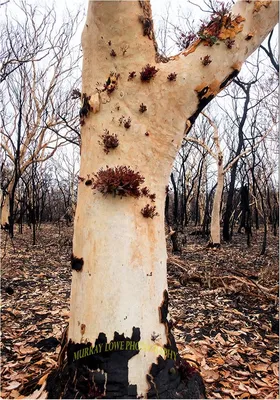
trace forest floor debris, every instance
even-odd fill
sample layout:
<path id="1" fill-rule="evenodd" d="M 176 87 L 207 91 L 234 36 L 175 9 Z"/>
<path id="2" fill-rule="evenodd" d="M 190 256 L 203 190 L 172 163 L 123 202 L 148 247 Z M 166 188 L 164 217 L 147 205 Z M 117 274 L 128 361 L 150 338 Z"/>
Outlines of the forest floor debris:
<path id="1" fill-rule="evenodd" d="M 278 238 L 271 235 L 268 241 L 267 255 L 260 256 L 261 232 L 252 237 L 252 246 L 248 249 L 243 234 L 236 234 L 231 244 L 223 244 L 220 249 L 206 249 L 206 240 L 201 237 L 188 235 L 188 242 L 181 254 L 173 256 L 169 248 L 168 275 L 170 298 L 170 312 L 173 323 L 175 336 L 181 356 L 194 365 L 198 366 L 206 383 L 208 398 L 217 399 L 278 399 L 278 342 L 279 338 L 278 311 Z M 2 398 L 20 398 L 19 392 L 23 386 L 44 375 L 56 365 L 60 348 L 59 341 L 68 322 L 71 275 L 70 260 L 72 250 L 71 243 L 73 227 L 60 227 L 55 225 L 45 224 L 38 232 L 37 244 L 33 246 L 31 230 L 25 226 L 23 235 L 16 233 L 13 242 L 2 232 L 2 341 L 1 345 L 2 367 Z"/>

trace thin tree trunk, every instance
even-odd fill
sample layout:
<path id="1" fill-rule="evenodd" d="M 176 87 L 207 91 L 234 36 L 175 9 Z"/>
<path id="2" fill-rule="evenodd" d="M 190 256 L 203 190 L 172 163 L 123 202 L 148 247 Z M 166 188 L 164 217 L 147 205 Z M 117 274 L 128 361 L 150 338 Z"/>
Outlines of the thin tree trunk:
<path id="1" fill-rule="evenodd" d="M 218 247 L 220 247 L 221 242 L 220 227 L 220 209 L 223 190 L 224 182 L 223 159 L 222 155 L 220 158 L 217 164 L 218 164 L 218 175 L 216 191 L 215 191 L 212 211 L 211 220 L 211 246 Z"/>
<path id="2" fill-rule="evenodd" d="M 236 174 L 237 176 L 238 159 L 231 168 L 230 179 L 230 184 L 227 198 L 225 214 L 224 214 L 223 237 L 224 241 L 230 241 L 233 233 L 230 233 L 230 219 L 233 209 L 233 201 L 235 188 Z M 250 95 L 251 83 L 247 84 L 246 86 L 237 81 L 236 82 L 243 90 L 245 94 L 245 99 L 242 116 L 238 129 L 238 144 L 237 149 L 235 153 L 234 158 L 240 155 L 242 149 L 244 144 L 244 140 L 243 129 L 246 121 L 247 115 L 250 99 Z"/>
<path id="3" fill-rule="evenodd" d="M 165 206 L 165 221 L 168 226 L 169 226 L 169 199 L 169 193 L 168 186 L 166 191 Z"/>
<path id="4" fill-rule="evenodd" d="M 202 177 L 204 162 L 204 157 L 205 155 L 203 154 L 201 163 L 199 172 L 199 176 L 197 190 L 195 208 L 195 225 L 196 227 L 200 219 L 200 209 L 199 205 L 200 189 L 201 185 Z"/>
<path id="5" fill-rule="evenodd" d="M 176 227 L 177 230 L 178 220 L 178 191 L 176 183 L 174 178 L 174 174 L 172 172 L 171 175 L 171 180 L 173 188 L 174 197 L 173 214 L 173 223 Z"/>
<path id="6" fill-rule="evenodd" d="M 10 207 L 9 202 L 9 195 L 8 193 L 4 195 L 4 198 L 1 204 L 1 227 L 4 228 L 8 228 L 9 222 L 9 211 Z"/>
<path id="7" fill-rule="evenodd" d="M 34 161 L 31 166 L 31 179 L 32 197 L 32 207 L 31 205 L 32 213 L 32 244 L 35 245 L 36 243 L 36 208 L 35 189 L 36 189 L 35 184 L 35 166 Z"/>

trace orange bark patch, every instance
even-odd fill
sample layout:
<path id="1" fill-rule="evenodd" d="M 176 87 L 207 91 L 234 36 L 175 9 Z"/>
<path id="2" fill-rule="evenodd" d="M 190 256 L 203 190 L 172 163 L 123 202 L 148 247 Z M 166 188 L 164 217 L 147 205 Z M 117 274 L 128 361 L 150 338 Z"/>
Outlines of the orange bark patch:
<path id="1" fill-rule="evenodd" d="M 196 40 L 191 46 L 190 46 L 185 50 L 181 53 L 185 56 L 186 56 L 195 51 L 197 47 L 201 41 L 201 39 Z"/>
<path id="2" fill-rule="evenodd" d="M 265 7 L 266 8 L 271 4 L 272 0 L 269 0 L 265 1 L 255 1 L 254 8 L 253 12 L 256 13 L 254 12 L 259 12 L 262 7 Z"/>
<path id="3" fill-rule="evenodd" d="M 235 70 L 239 70 L 240 71 L 242 66 L 242 62 L 237 62 L 233 64 L 231 68 Z"/>
<path id="4" fill-rule="evenodd" d="M 216 94 L 218 94 L 221 89 L 220 88 L 221 82 L 218 80 L 216 79 L 209 84 L 211 85 L 208 85 L 204 82 L 196 87 L 195 90 L 199 95 L 199 97 L 200 99 L 207 98 L 212 95 L 216 96 Z"/>
<path id="5" fill-rule="evenodd" d="M 229 23 L 231 24 L 227 24 L 226 21 L 227 17 L 223 17 L 223 25 L 218 36 L 219 40 L 233 39 L 236 37 L 237 33 L 241 32 L 243 29 L 243 25 L 239 25 L 246 19 L 241 16 L 238 16 Z"/>
<path id="6" fill-rule="evenodd" d="M 221 82 L 220 81 L 216 79 L 217 80 L 212 81 L 210 85 L 209 84 L 209 89 L 207 93 L 207 97 L 209 97 L 212 93 L 215 97 L 217 93 L 218 94 L 220 90 L 220 86 Z"/>
<path id="7" fill-rule="evenodd" d="M 207 87 L 207 83 L 203 82 L 201 84 L 197 86 L 194 90 L 199 93 L 200 92 L 206 87 Z"/>
<path id="8" fill-rule="evenodd" d="M 86 325 L 85 324 L 81 324 L 81 334 L 84 335 L 86 327 Z"/>

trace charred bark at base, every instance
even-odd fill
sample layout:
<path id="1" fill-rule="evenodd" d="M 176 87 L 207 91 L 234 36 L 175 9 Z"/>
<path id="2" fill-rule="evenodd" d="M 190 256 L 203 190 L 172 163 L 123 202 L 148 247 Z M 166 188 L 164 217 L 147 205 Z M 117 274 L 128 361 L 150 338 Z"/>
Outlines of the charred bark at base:
<path id="1" fill-rule="evenodd" d="M 75 343 L 69 340 L 67 347 L 67 358 L 60 367 L 49 374 L 45 388 L 49 399 L 82 399 L 105 398 L 134 399 L 143 397 L 137 391 L 137 386 L 129 382 L 129 360 L 143 350 L 138 348 L 141 336 L 140 329 L 133 327 L 131 338 L 115 332 L 113 339 L 109 343 L 105 334 L 100 333 L 94 345 L 90 343 Z M 172 332 L 172 323 L 167 319 L 168 313 L 168 293 L 164 290 L 162 303 L 159 308 L 159 314 L 160 322 L 164 324 L 166 330 L 167 342 L 164 347 L 165 358 L 158 356 L 157 362 L 152 364 L 149 372 L 146 377 L 150 387 L 145 397 L 149 398 L 157 398 L 174 399 L 178 398 L 193 399 L 202 399 L 206 397 L 204 384 L 198 370 L 179 357 L 178 350 Z M 31 386 L 29 385 L 21 393 L 26 396 L 30 394 Z M 39 388 L 38 382 L 32 385 L 33 391 Z"/>
<path id="2" fill-rule="evenodd" d="M 250 245 L 250 239 L 252 235 L 251 222 L 251 214 L 249 196 L 249 189 L 247 185 L 243 185 L 245 186 L 242 186 L 240 191 L 241 205 L 241 218 L 240 225 L 238 231 L 238 233 L 242 233 L 242 228 L 244 228 L 245 232 L 247 235 L 247 242 L 248 248 Z"/>
<path id="3" fill-rule="evenodd" d="M 175 227 L 175 232 L 171 235 L 172 247 L 172 253 L 175 254 L 181 254 L 182 250 L 182 247 L 179 239 L 178 228 L 179 227 Z"/>
<path id="4" fill-rule="evenodd" d="M 168 226 L 170 222 L 169 219 L 169 205 L 170 201 L 169 197 L 168 188 L 167 190 L 165 202 L 165 221 Z"/>
<path id="5" fill-rule="evenodd" d="M 216 249 L 221 248 L 221 244 L 219 243 L 214 243 L 210 242 L 207 244 L 207 248 L 218 248 Z"/>
<path id="6" fill-rule="evenodd" d="M 129 384 L 128 377 L 128 361 L 134 356 L 139 353 L 138 344 L 140 340 L 140 329 L 133 327 L 133 332 L 131 338 L 126 337 L 122 334 L 115 332 L 113 341 L 108 342 L 105 333 L 100 333 L 94 345 L 90 343 L 75 343 L 70 340 L 68 343 L 67 354 L 67 364 L 64 364 L 61 369 L 53 372 L 49 376 L 46 388 L 48 392 L 48 398 L 52 399 L 61 398 L 77 399 L 86 398 L 137 398 L 137 386 Z M 116 345 L 120 348 L 115 350 Z"/>
<path id="7" fill-rule="evenodd" d="M 189 399 L 201 399 L 206 398 L 205 387 L 202 379 L 197 369 L 193 367 L 183 359 L 180 358 L 174 337 L 171 331 L 172 327 L 172 322 L 167 320 L 168 312 L 168 292 L 164 290 L 164 299 L 159 309 L 160 313 L 160 320 L 165 326 L 167 338 L 167 343 L 165 346 L 165 354 L 176 354 L 176 360 L 166 357 L 164 360 L 162 356 L 158 356 L 157 363 L 153 363 L 150 372 L 147 376 L 150 386 L 147 396 L 147 398 L 174 399 L 180 398 Z"/>
<path id="8" fill-rule="evenodd" d="M 202 399 L 206 398 L 204 383 L 199 373 L 184 360 L 178 357 L 178 361 L 175 362 L 169 359 L 165 360 L 159 355 L 157 364 L 153 364 L 151 371 L 150 383 L 151 387 L 146 398 L 175 399 Z"/>

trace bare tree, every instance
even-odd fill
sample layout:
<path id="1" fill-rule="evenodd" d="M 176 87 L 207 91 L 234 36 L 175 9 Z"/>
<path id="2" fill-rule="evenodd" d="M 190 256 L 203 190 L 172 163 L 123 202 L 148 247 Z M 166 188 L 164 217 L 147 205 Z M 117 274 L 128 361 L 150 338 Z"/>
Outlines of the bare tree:
<path id="1" fill-rule="evenodd" d="M 212 247 L 220 247 L 221 242 L 220 233 L 220 222 L 221 218 L 220 215 L 222 195 L 224 186 L 224 175 L 237 163 L 240 158 L 247 156 L 251 152 L 253 152 L 262 141 L 267 137 L 274 127 L 274 125 L 269 129 L 263 133 L 261 138 L 255 142 L 253 146 L 249 146 L 240 153 L 225 166 L 224 163 L 224 151 L 222 150 L 220 137 L 218 128 L 216 124 L 206 114 L 202 112 L 202 113 L 207 119 L 209 123 L 212 127 L 214 131 L 213 140 L 214 146 L 214 150 L 204 141 L 203 141 L 197 137 L 188 136 L 186 140 L 191 142 L 196 143 L 202 147 L 206 150 L 208 154 L 212 156 L 216 163 L 217 171 L 217 181 L 213 204 L 212 210 L 211 221 L 211 237 L 209 245 Z"/>
<path id="2" fill-rule="evenodd" d="M 23 22 L 18 21 L 11 26 L 8 18 L 5 27 L 5 45 L 7 49 L 12 49 L 12 53 L 6 53 L 6 59 L 12 61 L 16 53 L 21 60 L 22 45 L 19 40 L 15 41 L 17 35 L 22 34 L 27 46 L 28 40 L 33 40 L 32 54 L 23 62 L 16 63 L 14 68 L 7 67 L 15 64 L 7 62 L 4 65 L 4 71 L 5 79 L 2 83 L 2 90 L 0 99 L 1 113 L 1 126 L 2 140 L 1 145 L 8 158 L 8 164 L 13 171 L 11 180 L 6 190 L 6 198 L 3 205 L 3 211 L 10 211 L 2 213 L 1 225 L 9 226 L 11 237 L 13 233 L 15 192 L 20 178 L 27 168 L 33 163 L 42 163 L 51 157 L 59 147 L 66 143 L 66 138 L 73 135 L 72 124 L 75 125 L 77 121 L 77 114 L 71 100 L 71 91 L 77 80 L 75 76 L 79 70 L 79 48 L 71 44 L 79 22 L 79 12 L 74 16 L 68 14 L 62 25 L 56 18 L 54 9 L 44 10 L 37 19 L 38 8 L 21 2 L 18 10 L 23 14 Z"/>
<path id="3" fill-rule="evenodd" d="M 234 81 L 237 86 L 232 86 L 227 91 L 231 98 L 232 108 L 227 107 L 226 113 L 232 122 L 233 128 L 237 130 L 237 135 L 232 135 L 232 152 L 231 156 L 233 160 L 240 155 L 250 141 L 257 137 L 257 135 L 261 135 L 261 131 L 267 131 L 266 118 L 273 121 L 275 117 L 269 109 L 265 110 L 265 100 L 275 92 L 277 85 L 270 86 L 265 92 L 259 82 L 263 73 L 258 62 L 259 58 L 259 52 L 256 61 L 247 62 L 247 68 L 251 70 L 251 76 L 248 80 L 236 78 Z M 223 233 L 224 240 L 231 241 L 231 224 L 233 209 L 233 203 L 238 167 L 238 160 L 230 170 L 230 179 L 224 216 Z M 240 100 L 244 105 L 240 106 Z M 231 114 L 228 110 L 232 110 Z"/>
<path id="4" fill-rule="evenodd" d="M 65 212 L 63 216 L 67 223 L 71 223 L 74 219 L 75 212 L 76 208 L 76 204 L 77 188 L 79 177 L 78 178 L 79 166 L 79 155 L 77 149 L 73 145 L 70 149 L 68 145 L 67 152 L 60 151 L 52 160 L 52 164 L 54 165 L 54 168 L 56 179 L 57 184 L 63 196 L 65 204 Z"/>

